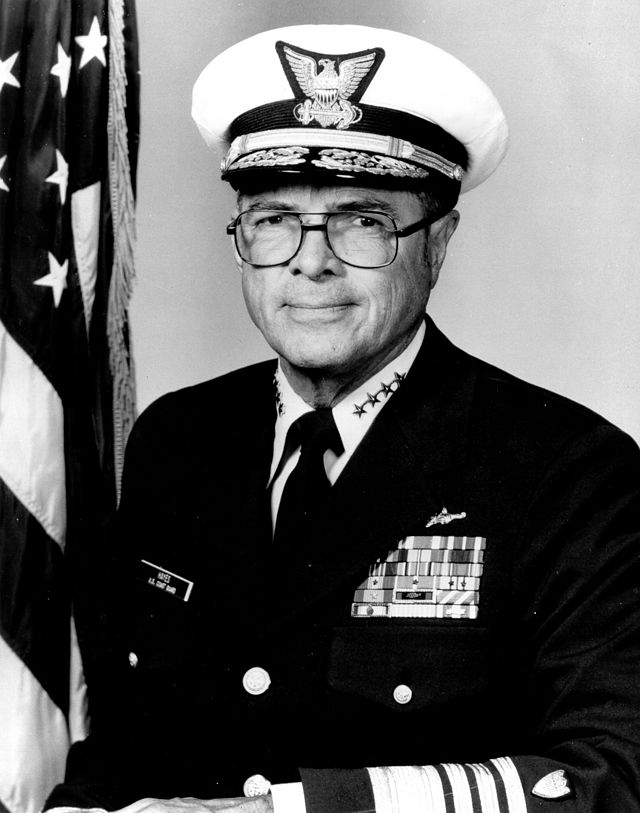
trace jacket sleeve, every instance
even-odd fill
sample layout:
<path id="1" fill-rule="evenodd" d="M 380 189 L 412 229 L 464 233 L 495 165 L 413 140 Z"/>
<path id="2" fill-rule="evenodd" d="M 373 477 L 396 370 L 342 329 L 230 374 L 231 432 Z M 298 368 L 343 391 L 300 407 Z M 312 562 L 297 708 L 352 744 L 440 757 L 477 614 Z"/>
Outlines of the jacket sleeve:
<path id="1" fill-rule="evenodd" d="M 587 813 L 625 813 L 640 810 L 640 464 L 637 446 L 619 430 L 602 425 L 583 433 L 558 451 L 540 479 L 521 523 L 513 575 L 514 657 L 519 659 L 524 690 L 520 722 L 524 754 L 500 754 L 480 764 L 374 767 L 342 771 L 302 770 L 307 813 L 344 813 L 348 811 L 468 813 Z"/>

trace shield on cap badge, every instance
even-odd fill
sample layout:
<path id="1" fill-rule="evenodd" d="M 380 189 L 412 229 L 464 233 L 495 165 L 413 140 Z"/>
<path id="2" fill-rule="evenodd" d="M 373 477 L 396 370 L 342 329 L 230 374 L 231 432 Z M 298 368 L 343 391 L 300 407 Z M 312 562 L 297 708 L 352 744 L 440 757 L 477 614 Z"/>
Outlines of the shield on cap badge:
<path id="1" fill-rule="evenodd" d="M 563 769 L 559 769 L 548 774 L 538 781 L 531 791 L 533 795 L 546 799 L 560 799 L 572 795 L 573 790 L 567 774 Z"/>

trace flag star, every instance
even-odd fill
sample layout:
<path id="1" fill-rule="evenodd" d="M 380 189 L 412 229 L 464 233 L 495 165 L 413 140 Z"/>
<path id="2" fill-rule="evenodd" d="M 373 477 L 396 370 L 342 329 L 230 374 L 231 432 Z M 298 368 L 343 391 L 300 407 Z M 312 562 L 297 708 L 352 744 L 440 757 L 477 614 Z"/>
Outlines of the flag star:
<path id="1" fill-rule="evenodd" d="M 57 76 L 60 82 L 60 88 L 62 97 L 65 98 L 67 93 L 71 67 L 71 58 L 69 55 L 68 56 L 59 42 L 57 46 L 58 59 L 57 63 L 52 67 L 50 73 L 55 76 Z"/>
<path id="2" fill-rule="evenodd" d="M 88 35 L 75 36 L 75 40 L 83 50 L 79 68 L 81 69 L 93 59 L 96 58 L 106 67 L 105 47 L 108 39 L 106 35 L 101 34 L 100 27 L 97 16 L 94 16 Z"/>
<path id="3" fill-rule="evenodd" d="M 15 87 L 20 87 L 20 84 L 16 77 L 11 72 L 15 62 L 19 54 L 19 50 L 9 57 L 4 61 L 0 59 L 0 92 L 1 92 L 5 84 L 11 85 Z"/>
<path id="4" fill-rule="evenodd" d="M 68 164 L 58 149 L 56 149 L 56 158 L 57 166 L 56 171 L 46 178 L 46 182 L 58 184 L 60 194 L 61 202 L 64 206 L 66 199 L 66 195 L 68 183 L 69 169 Z"/>
<path id="5" fill-rule="evenodd" d="M 34 284 L 52 288 L 55 308 L 57 308 L 60 302 L 63 290 L 67 287 L 68 260 L 65 260 L 62 264 L 58 263 L 55 257 L 49 251 L 48 256 L 50 272 L 47 275 L 35 281 Z"/>
<path id="6" fill-rule="evenodd" d="M 0 175 L 0 190 L 9 191 L 8 185 Z M 5 156 L 0 157 L 0 174 L 6 161 L 7 155 L 3 155 Z"/>

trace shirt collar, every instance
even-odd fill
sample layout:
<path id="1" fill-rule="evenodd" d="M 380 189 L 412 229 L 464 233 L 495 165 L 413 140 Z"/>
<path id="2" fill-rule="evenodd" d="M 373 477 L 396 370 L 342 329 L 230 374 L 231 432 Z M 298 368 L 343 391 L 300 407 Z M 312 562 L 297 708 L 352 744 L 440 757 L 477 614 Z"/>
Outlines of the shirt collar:
<path id="1" fill-rule="evenodd" d="M 333 414 L 344 448 L 344 455 L 349 458 L 371 425 L 391 396 L 400 386 L 416 357 L 423 342 L 426 330 L 423 321 L 412 340 L 402 353 L 378 371 L 358 388 L 333 407 Z M 289 428 L 300 417 L 313 409 L 294 390 L 287 379 L 279 362 L 274 377 L 277 409 L 272 462 L 269 483 L 273 480 L 281 461 Z"/>

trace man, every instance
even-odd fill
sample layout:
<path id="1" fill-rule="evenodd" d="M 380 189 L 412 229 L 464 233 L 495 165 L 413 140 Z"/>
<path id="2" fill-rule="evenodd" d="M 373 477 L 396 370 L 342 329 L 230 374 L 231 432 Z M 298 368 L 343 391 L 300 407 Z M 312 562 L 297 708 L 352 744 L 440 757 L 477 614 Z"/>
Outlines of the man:
<path id="1" fill-rule="evenodd" d="M 147 811 L 396 811 L 603 812 L 640 811 L 640 658 L 639 455 L 633 441 L 587 409 L 514 378 L 454 348 L 424 313 L 458 220 L 455 199 L 495 170 L 506 148 L 506 127 L 500 106 L 483 83 L 455 59 L 428 44 L 397 33 L 352 26 L 304 26 L 263 33 L 229 49 L 206 68 L 194 89 L 194 117 L 208 143 L 229 142 L 222 174 L 239 192 L 230 228 L 249 314 L 280 358 L 162 398 L 141 417 L 129 442 L 121 505 L 113 530 L 104 662 L 93 684 L 93 735 L 71 752 L 67 784 L 54 793 L 49 804 Z"/>

